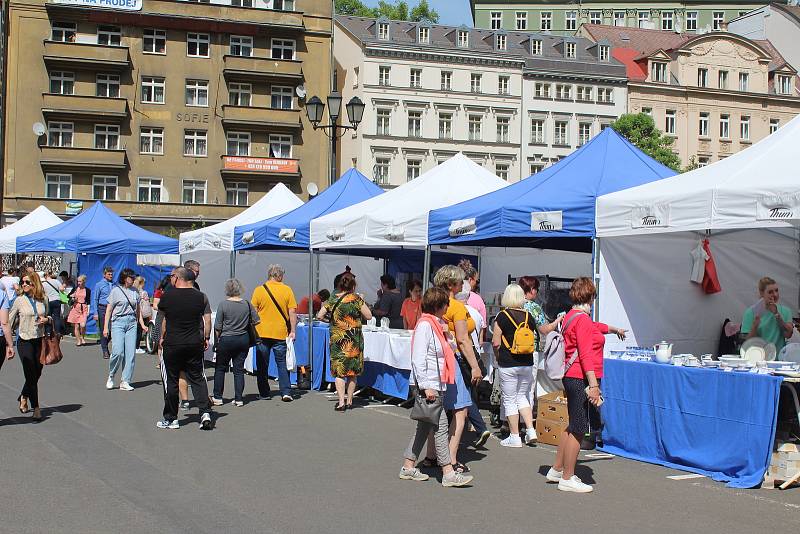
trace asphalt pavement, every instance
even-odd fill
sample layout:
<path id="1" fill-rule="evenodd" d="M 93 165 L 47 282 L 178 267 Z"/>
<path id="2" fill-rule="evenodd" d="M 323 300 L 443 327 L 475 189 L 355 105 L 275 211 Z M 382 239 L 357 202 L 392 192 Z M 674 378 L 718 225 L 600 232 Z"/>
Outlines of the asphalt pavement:
<path id="1" fill-rule="evenodd" d="M 69 338 L 63 342 L 65 357 L 59 365 L 46 368 L 39 386 L 44 419 L 37 424 L 18 412 L 15 400 L 23 383 L 19 360 L 5 361 L 0 376 L 0 533 L 199 533 L 240 532 L 289 533 L 527 532 L 746 533 L 796 530 L 800 525 L 800 490 L 736 490 L 705 478 L 671 480 L 666 477 L 685 473 L 619 458 L 594 458 L 584 451 L 577 473 L 583 480 L 596 485 L 593 494 L 566 494 L 547 484 L 543 475 L 555 456 L 552 446 L 505 450 L 494 437 L 483 450 L 467 449 L 463 456 L 476 476 L 471 488 L 443 488 L 435 478 L 423 483 L 398 480 L 397 474 L 414 425 L 404 408 L 362 401 L 360 407 L 345 413 L 333 412 L 334 398 L 327 393 L 305 392 L 293 403 L 257 400 L 254 377 L 247 377 L 245 407 L 232 406 L 232 375 L 227 374 L 226 404 L 215 409 L 216 425 L 212 431 L 199 430 L 196 410 L 182 414 L 180 430 L 161 430 L 154 427 L 164 405 L 160 375 L 151 355 L 137 355 L 134 391 L 105 390 L 107 366 L 96 346 L 77 348 Z"/>

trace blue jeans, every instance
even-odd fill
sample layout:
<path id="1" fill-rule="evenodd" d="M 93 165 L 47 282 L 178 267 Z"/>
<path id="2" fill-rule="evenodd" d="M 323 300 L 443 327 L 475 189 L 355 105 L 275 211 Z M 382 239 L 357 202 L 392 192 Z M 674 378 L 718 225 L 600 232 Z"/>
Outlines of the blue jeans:
<path id="1" fill-rule="evenodd" d="M 127 315 L 115 319 L 111 321 L 112 353 L 109 362 L 109 377 L 113 378 L 122 366 L 122 381 L 130 383 L 132 381 L 135 363 L 135 357 L 137 326 L 137 322 L 134 315 Z"/>
<path id="2" fill-rule="evenodd" d="M 249 337 L 247 333 L 242 335 L 226 336 L 221 337 L 217 344 L 217 348 L 214 378 L 214 397 L 222 399 L 224 388 L 225 375 L 231 362 L 233 363 L 235 401 L 243 401 L 243 393 L 245 384 L 244 371 L 244 366 L 247 355 L 249 351 Z"/>
<path id="3" fill-rule="evenodd" d="M 256 372 L 257 384 L 260 396 L 265 397 L 269 396 L 270 389 L 267 379 L 268 366 L 270 358 L 270 351 L 274 354 L 275 362 L 278 373 L 278 379 L 281 395 L 291 395 L 291 386 L 289 373 L 286 367 L 286 357 L 287 347 L 285 339 L 279 339 L 261 338 L 259 343 L 256 347 Z"/>

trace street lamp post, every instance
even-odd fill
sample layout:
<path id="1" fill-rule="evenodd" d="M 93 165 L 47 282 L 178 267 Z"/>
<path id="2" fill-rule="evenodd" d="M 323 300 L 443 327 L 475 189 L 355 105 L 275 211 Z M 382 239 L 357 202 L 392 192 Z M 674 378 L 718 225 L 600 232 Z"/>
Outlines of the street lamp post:
<path id="1" fill-rule="evenodd" d="M 311 97 L 306 104 L 307 117 L 315 130 L 322 129 L 331 141 L 331 153 L 329 186 L 337 179 L 336 172 L 337 141 L 347 130 L 356 130 L 363 118 L 365 104 L 357 97 L 353 97 L 345 106 L 348 120 L 350 124 L 337 124 L 341 115 L 342 97 L 339 92 L 333 92 L 327 98 L 327 105 L 330 124 L 321 124 L 326 104 L 317 96 Z"/>

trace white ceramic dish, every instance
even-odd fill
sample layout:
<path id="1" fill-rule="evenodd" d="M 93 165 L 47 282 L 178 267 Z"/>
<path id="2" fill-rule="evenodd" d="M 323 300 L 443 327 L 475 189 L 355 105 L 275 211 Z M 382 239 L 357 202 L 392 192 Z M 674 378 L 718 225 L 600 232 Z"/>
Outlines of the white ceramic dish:
<path id="1" fill-rule="evenodd" d="M 727 364 L 731 366 L 735 366 L 742 365 L 749 361 L 745 358 L 740 357 L 732 355 L 724 355 L 719 358 L 719 361 Z"/>
<path id="2" fill-rule="evenodd" d="M 740 356 L 752 362 L 764 360 L 770 361 L 775 360 L 777 354 L 775 345 L 766 341 L 762 338 L 758 337 L 753 337 L 745 341 L 740 348 Z"/>

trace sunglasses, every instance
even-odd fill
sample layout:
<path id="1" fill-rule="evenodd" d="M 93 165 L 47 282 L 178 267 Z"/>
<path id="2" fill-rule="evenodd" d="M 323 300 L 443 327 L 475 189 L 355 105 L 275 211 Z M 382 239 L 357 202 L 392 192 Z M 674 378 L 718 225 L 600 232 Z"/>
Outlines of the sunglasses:
<path id="1" fill-rule="evenodd" d="M 21 283 L 21 285 L 32 285 L 32 282 L 31 282 L 27 280 L 22 280 Z"/>

